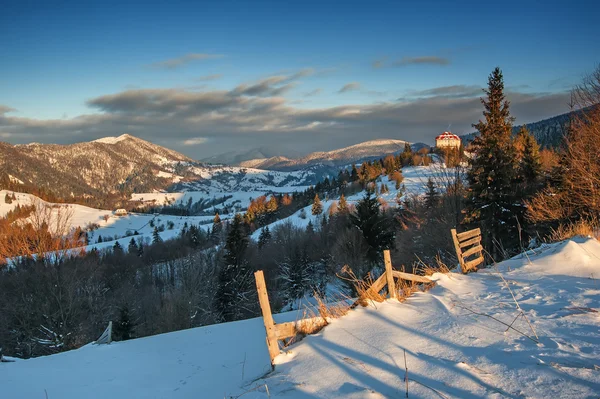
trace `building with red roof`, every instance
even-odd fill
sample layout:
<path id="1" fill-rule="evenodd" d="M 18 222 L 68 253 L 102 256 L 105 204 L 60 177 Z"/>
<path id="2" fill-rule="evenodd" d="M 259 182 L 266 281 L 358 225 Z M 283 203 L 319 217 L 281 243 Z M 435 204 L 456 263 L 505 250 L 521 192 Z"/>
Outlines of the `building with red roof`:
<path id="1" fill-rule="evenodd" d="M 460 137 L 450 132 L 445 132 L 436 137 L 436 148 L 459 148 L 461 144 L 461 141 Z"/>

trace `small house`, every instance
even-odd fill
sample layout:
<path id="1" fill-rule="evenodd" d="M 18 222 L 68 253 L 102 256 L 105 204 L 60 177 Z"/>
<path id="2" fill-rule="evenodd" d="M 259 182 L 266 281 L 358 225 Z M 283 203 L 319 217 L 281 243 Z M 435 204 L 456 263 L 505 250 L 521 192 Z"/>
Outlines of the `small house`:
<path id="1" fill-rule="evenodd" d="M 114 215 L 117 216 L 126 216 L 128 213 L 126 209 L 120 208 L 122 209 L 117 209 L 114 211 Z"/>

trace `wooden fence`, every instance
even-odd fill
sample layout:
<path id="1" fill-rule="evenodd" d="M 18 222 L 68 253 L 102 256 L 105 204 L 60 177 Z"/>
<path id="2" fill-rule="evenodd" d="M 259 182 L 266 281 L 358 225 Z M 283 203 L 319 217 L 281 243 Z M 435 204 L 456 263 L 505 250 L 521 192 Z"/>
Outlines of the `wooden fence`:
<path id="1" fill-rule="evenodd" d="M 455 229 L 451 229 L 451 233 L 453 240 L 457 256 L 461 267 L 461 271 L 465 274 L 472 270 L 476 270 L 477 266 L 484 263 L 483 249 L 481 242 L 481 230 L 477 228 L 461 233 L 457 233 Z M 471 257 L 471 260 L 467 259 Z"/>
<path id="2" fill-rule="evenodd" d="M 254 273 L 255 277 L 259 300 L 266 332 L 266 340 L 271 362 L 280 353 L 279 342 L 294 337 L 300 333 L 300 328 L 303 322 L 310 322 L 314 321 L 313 319 L 275 324 L 272 314 L 263 272 L 264 271 L 260 270 Z M 400 279 L 412 281 L 419 283 L 431 283 L 432 281 L 427 277 L 398 271 L 393 269 L 389 249 L 383 252 L 384 256 L 385 272 L 368 288 L 367 292 L 378 293 L 386 286 L 390 298 L 397 298 L 397 293 L 394 279 Z"/>

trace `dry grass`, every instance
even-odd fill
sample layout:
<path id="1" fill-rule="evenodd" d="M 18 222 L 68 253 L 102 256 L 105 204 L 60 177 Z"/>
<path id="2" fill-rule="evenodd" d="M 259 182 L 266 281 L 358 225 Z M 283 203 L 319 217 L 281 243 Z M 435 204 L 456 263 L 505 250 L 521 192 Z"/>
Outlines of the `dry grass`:
<path id="1" fill-rule="evenodd" d="M 357 277 L 349 266 L 345 265 L 342 269 L 343 276 L 338 275 L 338 277 L 351 283 L 354 287 L 358 295 L 358 299 L 354 306 L 358 304 L 364 307 L 368 305 L 369 301 L 373 302 L 382 302 L 385 300 L 385 296 L 381 295 L 380 293 L 370 289 L 374 282 L 374 281 L 370 273 L 365 279 L 360 279 Z"/>
<path id="2" fill-rule="evenodd" d="M 411 281 L 401 279 L 397 279 L 395 283 L 396 286 L 397 298 L 399 302 L 403 302 L 414 293 L 421 291 L 421 284 Z"/>
<path id="3" fill-rule="evenodd" d="M 592 220 L 581 220 L 577 222 L 566 224 L 561 224 L 557 229 L 553 229 L 548 239 L 551 242 L 556 242 L 578 236 L 600 238 L 600 222 L 596 219 Z"/>
<path id="4" fill-rule="evenodd" d="M 347 314 L 351 307 L 350 302 L 347 298 L 341 296 L 328 303 L 317 293 L 315 292 L 313 296 L 317 303 L 317 307 L 305 307 L 300 318 L 295 321 L 295 325 L 297 333 L 302 336 L 314 334 L 318 332 L 324 327 L 329 324 L 332 319 L 339 318 Z"/>
<path id="5" fill-rule="evenodd" d="M 450 268 L 443 262 L 439 256 L 436 256 L 436 265 L 430 265 L 426 264 L 421 261 L 417 265 L 415 269 L 418 273 L 426 276 L 430 276 L 436 273 L 441 273 L 446 274 L 450 273 Z"/>

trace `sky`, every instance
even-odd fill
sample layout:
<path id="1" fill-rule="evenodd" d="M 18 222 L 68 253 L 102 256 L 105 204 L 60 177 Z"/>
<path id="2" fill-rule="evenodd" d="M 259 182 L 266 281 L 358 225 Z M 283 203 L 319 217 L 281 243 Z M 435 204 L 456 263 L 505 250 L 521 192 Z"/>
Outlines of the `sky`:
<path id="1" fill-rule="evenodd" d="M 0 13 L 0 140 L 15 144 L 33 142 L 66 144 L 128 133 L 181 152 L 195 159 L 261 148 L 265 155 L 296 155 L 342 147 L 377 138 L 391 138 L 433 144 L 434 137 L 446 129 L 458 134 L 470 133 L 483 112 L 480 100 L 489 74 L 498 65 L 503 71 L 507 95 L 517 124 L 533 122 L 568 111 L 568 91 L 600 64 L 600 42 L 597 38 L 597 17 L 600 13 L 600 2 L 588 1 L 460 1 L 368 1 L 213 1 L 167 2 L 19 1 L 7 0 Z"/>

